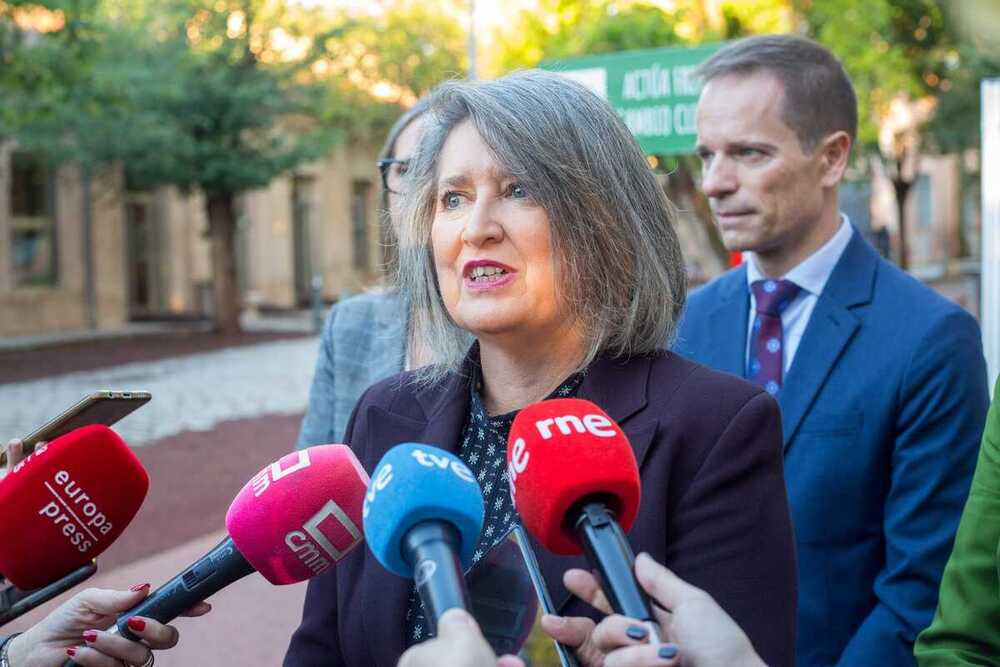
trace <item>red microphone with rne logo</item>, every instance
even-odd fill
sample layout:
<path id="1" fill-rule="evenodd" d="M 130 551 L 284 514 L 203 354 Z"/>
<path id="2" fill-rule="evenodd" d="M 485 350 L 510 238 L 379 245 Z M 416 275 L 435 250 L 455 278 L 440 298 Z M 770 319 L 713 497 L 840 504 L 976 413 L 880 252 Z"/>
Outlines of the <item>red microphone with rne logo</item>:
<path id="1" fill-rule="evenodd" d="M 507 455 L 508 473 L 514 504 L 524 526 L 547 550 L 560 555 L 585 554 L 590 564 L 598 570 L 603 591 L 615 612 L 646 622 L 651 631 L 651 640 L 659 641 L 660 633 L 648 598 L 638 585 L 633 570 L 634 556 L 625 536 L 638 514 L 640 499 L 640 480 L 638 467 L 631 445 L 621 428 L 597 405 L 583 399 L 554 399 L 528 405 L 519 412 L 510 430 Z"/>

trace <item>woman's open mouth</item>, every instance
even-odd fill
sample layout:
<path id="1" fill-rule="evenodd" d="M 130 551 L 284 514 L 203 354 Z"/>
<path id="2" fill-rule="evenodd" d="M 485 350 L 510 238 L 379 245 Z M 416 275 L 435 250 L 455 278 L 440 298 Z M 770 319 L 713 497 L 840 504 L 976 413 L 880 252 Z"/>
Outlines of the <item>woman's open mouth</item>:
<path id="1" fill-rule="evenodd" d="M 515 273 L 513 269 L 502 264 L 480 260 L 468 262 L 464 268 L 463 274 L 466 286 L 472 289 L 489 289 L 505 285 L 512 281 Z"/>

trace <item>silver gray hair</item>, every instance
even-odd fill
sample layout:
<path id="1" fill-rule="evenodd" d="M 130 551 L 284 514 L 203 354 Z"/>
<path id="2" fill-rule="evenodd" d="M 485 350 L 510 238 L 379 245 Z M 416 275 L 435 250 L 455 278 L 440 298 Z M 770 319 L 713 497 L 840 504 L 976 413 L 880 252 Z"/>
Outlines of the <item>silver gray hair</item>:
<path id="1" fill-rule="evenodd" d="M 398 284 L 411 300 L 415 330 L 424 332 L 435 362 L 420 373 L 418 380 L 430 382 L 460 368 L 469 344 L 468 335 L 451 319 L 439 291 L 429 236 L 438 204 L 439 157 L 448 135 L 462 122 L 470 120 L 499 163 L 525 188 L 529 196 L 546 212 L 550 223 L 560 297 L 582 324 L 588 347 L 576 370 L 583 370 L 598 356 L 628 357 L 661 350 L 673 335 L 686 295 L 686 278 L 680 245 L 674 229 L 675 212 L 636 142 L 613 109 L 585 87 L 555 73 L 531 69 L 491 81 L 453 81 L 440 85 L 432 97 L 423 135 L 409 173 L 411 179 L 401 229 Z"/>

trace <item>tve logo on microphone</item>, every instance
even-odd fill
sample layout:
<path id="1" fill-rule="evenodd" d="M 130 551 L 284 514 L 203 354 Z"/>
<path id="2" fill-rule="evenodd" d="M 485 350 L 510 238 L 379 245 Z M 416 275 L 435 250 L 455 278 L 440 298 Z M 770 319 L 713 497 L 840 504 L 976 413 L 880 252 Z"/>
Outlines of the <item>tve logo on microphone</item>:
<path id="1" fill-rule="evenodd" d="M 450 472 L 464 482 L 479 485 L 469 468 L 460 461 L 449 455 L 443 454 L 437 454 L 432 451 L 428 451 L 418 446 L 407 453 L 420 467 Z M 371 505 L 375 500 L 379 492 L 387 488 L 394 477 L 393 466 L 391 462 L 386 461 L 376 470 L 373 480 L 366 495 L 362 512 L 363 518 L 367 518 Z"/>
<path id="2" fill-rule="evenodd" d="M 474 476 L 469 468 L 459 461 L 447 456 L 427 452 L 421 449 L 416 449 L 411 452 L 411 456 L 421 465 L 425 467 L 451 471 L 463 481 L 471 483 L 476 483 Z"/>

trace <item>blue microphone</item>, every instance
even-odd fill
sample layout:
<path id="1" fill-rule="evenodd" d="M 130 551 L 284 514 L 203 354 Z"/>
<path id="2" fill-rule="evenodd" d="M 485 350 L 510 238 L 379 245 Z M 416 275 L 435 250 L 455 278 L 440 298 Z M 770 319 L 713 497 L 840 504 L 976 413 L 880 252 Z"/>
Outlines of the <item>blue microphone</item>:
<path id="1" fill-rule="evenodd" d="M 395 446 L 385 454 L 375 469 L 363 506 L 363 524 L 367 545 L 378 561 L 388 570 L 402 577 L 413 578 L 427 617 L 435 632 L 438 619 L 445 610 L 456 607 L 469 611 L 469 601 L 463 571 L 470 563 L 484 522 L 484 504 L 480 488 L 472 472 L 457 456 L 433 446 L 416 443 L 406 443 Z"/>

